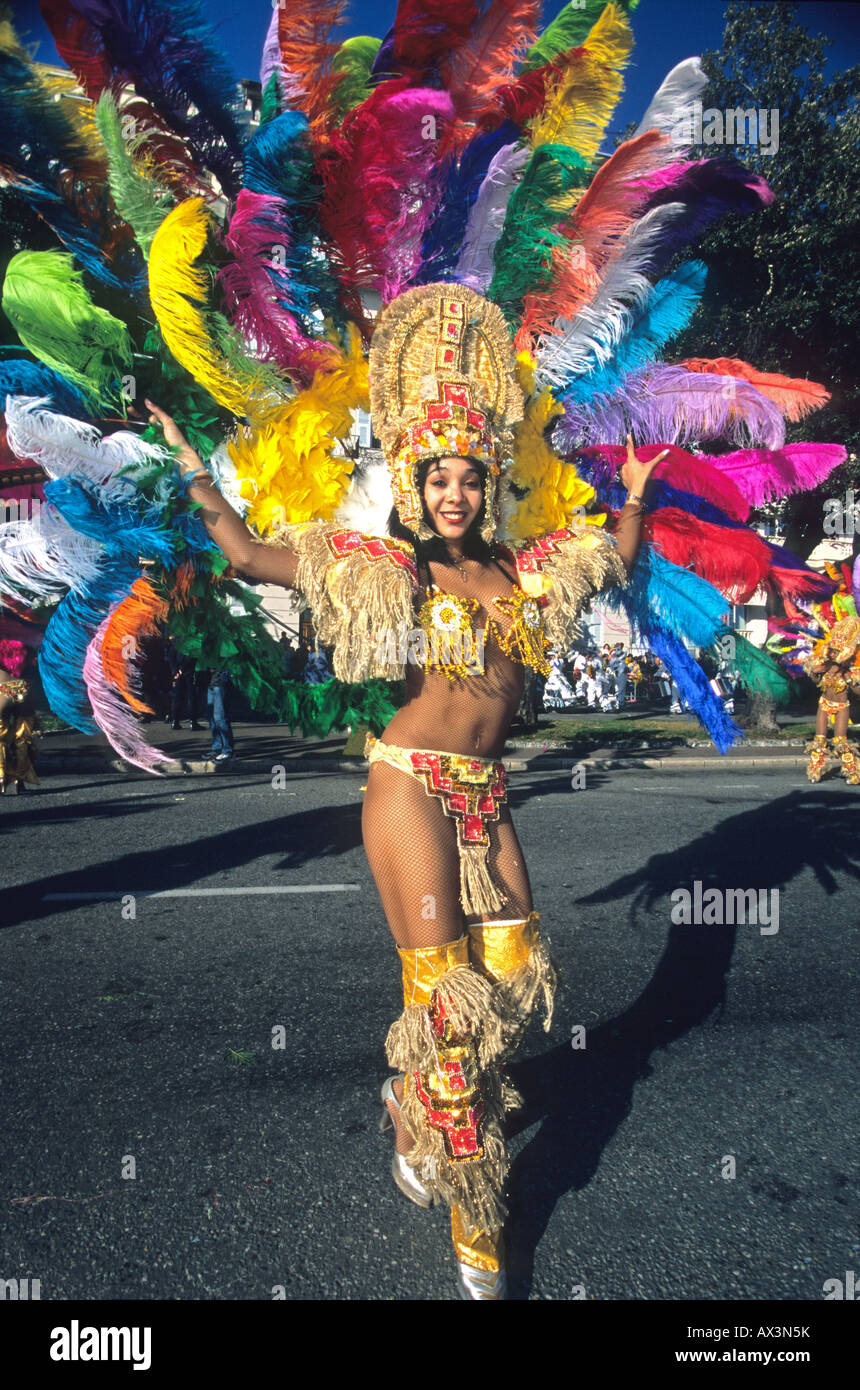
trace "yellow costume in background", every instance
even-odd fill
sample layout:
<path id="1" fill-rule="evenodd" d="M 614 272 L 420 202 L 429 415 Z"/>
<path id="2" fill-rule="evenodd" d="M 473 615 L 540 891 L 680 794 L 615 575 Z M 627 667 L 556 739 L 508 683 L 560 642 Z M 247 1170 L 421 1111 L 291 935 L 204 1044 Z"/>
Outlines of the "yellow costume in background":
<path id="1" fill-rule="evenodd" d="M 23 704 L 29 694 L 29 683 L 22 679 L 11 679 L 0 682 L 0 697 L 4 697 L 11 702 L 0 710 L 0 790 L 5 791 L 7 783 L 39 785 L 32 758 L 32 749 L 38 725 L 35 715 L 17 710 L 15 706 Z"/>

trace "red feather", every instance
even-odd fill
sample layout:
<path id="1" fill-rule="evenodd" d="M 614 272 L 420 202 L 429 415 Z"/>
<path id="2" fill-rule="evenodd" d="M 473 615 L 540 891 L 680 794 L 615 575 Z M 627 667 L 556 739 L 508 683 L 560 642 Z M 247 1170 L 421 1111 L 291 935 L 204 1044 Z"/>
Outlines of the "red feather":
<path id="1" fill-rule="evenodd" d="M 643 535 L 660 549 L 668 560 L 684 568 L 691 569 L 712 584 L 732 602 L 745 604 L 765 581 L 771 566 L 771 555 L 764 541 L 752 531 L 723 527 L 695 518 L 677 508 L 661 508 L 648 515 L 643 523 Z"/>
<path id="2" fill-rule="evenodd" d="M 334 93 L 343 80 L 343 73 L 331 72 L 331 63 L 341 44 L 331 36 L 342 21 L 346 7 L 345 0 L 282 0 L 278 16 L 278 42 L 287 85 L 286 102 L 289 107 L 303 112 L 307 117 L 312 136 L 325 142 L 335 116 Z"/>
<path id="3" fill-rule="evenodd" d="M 478 20 L 467 42 L 453 48 L 440 65 L 443 83 L 453 102 L 458 124 L 451 128 L 458 134 L 458 143 L 465 143 L 474 133 L 473 126 L 487 109 L 494 105 L 497 90 L 512 81 L 515 66 L 537 38 L 540 9 L 539 0 L 495 0 Z"/>
<path id="4" fill-rule="evenodd" d="M 74 73 L 88 98 L 95 102 L 110 80 L 112 68 L 104 53 L 101 37 L 85 18 L 74 10 L 68 0 L 40 0 L 39 6 L 42 17 L 51 33 L 58 52 L 66 64 Z"/>
<path id="5" fill-rule="evenodd" d="M 438 171 L 439 147 L 453 113 L 449 96 L 438 89 L 411 88 L 406 77 L 382 83 L 346 117 L 341 130 L 332 133 L 330 144 L 317 164 L 325 192 L 319 216 L 332 249 L 335 268 L 346 290 L 375 289 L 386 302 L 406 288 L 421 264 L 421 239 L 441 193 Z M 429 120 L 433 121 L 435 138 L 426 138 Z"/>
<path id="6" fill-rule="evenodd" d="M 423 80 L 428 71 L 444 61 L 456 46 L 468 40 L 480 10 L 474 0 L 399 0 L 394 22 L 393 53 L 397 70 L 410 78 L 412 86 Z"/>

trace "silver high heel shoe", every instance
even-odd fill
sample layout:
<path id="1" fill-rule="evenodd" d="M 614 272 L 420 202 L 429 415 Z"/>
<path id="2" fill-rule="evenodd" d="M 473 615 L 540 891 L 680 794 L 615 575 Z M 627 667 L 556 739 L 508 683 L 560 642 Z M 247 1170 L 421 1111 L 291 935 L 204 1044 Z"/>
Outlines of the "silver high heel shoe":
<path id="1" fill-rule="evenodd" d="M 419 1180 L 404 1156 L 395 1151 L 391 1169 L 393 1180 L 401 1192 L 415 1204 L 426 1209 L 436 1204 L 437 1199 Z M 391 1101 L 399 1113 L 400 1105 L 393 1088 L 395 1079 L 404 1080 L 404 1076 L 388 1078 L 382 1087 L 381 1094 L 383 1109 L 379 1127 L 381 1132 L 386 1132 L 389 1128 L 394 1129 L 394 1120 L 385 1102 Z"/>
<path id="2" fill-rule="evenodd" d="M 504 1267 L 496 1271 L 483 1271 L 458 1261 L 458 1286 L 460 1297 L 465 1300 L 483 1300 L 504 1301 L 507 1297 L 507 1281 Z"/>

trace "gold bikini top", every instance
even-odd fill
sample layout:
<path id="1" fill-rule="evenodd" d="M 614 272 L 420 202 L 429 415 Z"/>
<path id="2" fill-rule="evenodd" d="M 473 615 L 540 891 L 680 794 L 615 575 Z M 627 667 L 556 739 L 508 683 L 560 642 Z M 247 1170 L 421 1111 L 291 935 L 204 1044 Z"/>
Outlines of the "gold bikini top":
<path id="1" fill-rule="evenodd" d="M 518 588 L 508 597 L 495 597 L 492 601 L 494 607 L 511 618 L 511 626 L 506 630 L 491 616 L 483 629 L 475 629 L 474 618 L 480 606 L 478 601 L 442 591 L 431 583 L 426 590 L 428 596 L 418 613 L 418 623 L 428 639 L 419 653 L 421 663 L 428 672 L 444 673 L 450 679 L 484 673 L 484 646 L 488 637 L 494 633 L 505 655 L 545 676 L 549 676 L 550 668 L 546 657 L 547 643 L 541 603 Z"/>

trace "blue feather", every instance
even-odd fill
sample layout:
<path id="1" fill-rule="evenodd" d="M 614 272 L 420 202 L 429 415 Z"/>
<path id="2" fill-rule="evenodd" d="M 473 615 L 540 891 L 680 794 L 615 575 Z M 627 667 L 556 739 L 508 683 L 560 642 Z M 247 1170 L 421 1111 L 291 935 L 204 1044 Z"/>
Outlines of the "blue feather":
<path id="1" fill-rule="evenodd" d="M 640 626 L 640 634 L 647 647 L 665 664 L 683 699 L 709 734 L 721 754 L 743 737 L 743 732 L 727 713 L 722 700 L 714 694 L 702 669 L 679 640 L 656 622 L 650 622 Z"/>
<path id="2" fill-rule="evenodd" d="M 105 565 L 95 580 L 82 593 L 68 592 L 54 612 L 45 631 L 38 658 L 43 688 L 50 707 L 57 715 L 82 733 L 95 734 L 99 731 L 93 719 L 83 673 L 87 647 L 113 605 L 128 594 L 140 571 L 138 565 L 121 558 Z"/>
<path id="3" fill-rule="evenodd" d="M 591 371 L 572 380 L 559 394 L 562 400 L 586 401 L 596 394 L 611 394 L 621 388 L 627 374 L 657 360 L 664 346 L 688 324 L 701 298 L 707 274 L 707 267 L 701 261 L 689 261 L 657 282 L 652 288 L 643 306 L 605 364 L 601 366 L 596 361 Z"/>
<path id="4" fill-rule="evenodd" d="M 425 232 L 422 244 L 422 266 L 413 281 L 414 285 L 449 280 L 458 260 L 470 213 L 492 160 L 502 147 L 516 141 L 520 135 L 519 129 L 512 121 L 506 121 L 490 133 L 479 132 L 467 144 L 458 159 L 452 158 L 447 161 L 443 171 L 444 185 L 440 200 Z"/>
<path id="5" fill-rule="evenodd" d="M 100 542 L 111 556 L 143 557 L 169 565 L 175 558 L 175 540 L 165 529 L 159 513 L 153 506 L 146 506 L 136 511 L 128 505 L 102 502 L 89 481 L 74 475 L 48 482 L 44 487 L 45 498 L 58 509 L 63 517 L 73 529 Z"/>
<path id="6" fill-rule="evenodd" d="M 651 623 L 658 623 L 666 630 L 698 647 L 710 647 L 724 624 L 728 608 L 727 600 L 717 589 L 699 576 L 670 562 L 647 542 L 641 548 L 628 585 L 610 590 L 602 597 L 611 607 L 624 610 L 632 626 L 641 631 Z"/>
<path id="7" fill-rule="evenodd" d="M 302 113 L 288 110 L 260 127 L 245 147 L 243 154 L 244 170 L 243 185 L 247 190 L 263 195 L 283 199 L 282 228 L 273 232 L 273 244 L 281 243 L 284 248 L 282 307 L 301 315 L 305 332 L 318 337 L 319 325 L 311 316 L 316 306 L 340 323 L 339 288 L 329 263 L 320 246 L 318 216 L 322 188 L 319 174 L 315 170 L 307 119 Z M 277 276 L 272 274 L 273 288 L 278 293 Z"/>
<path id="8" fill-rule="evenodd" d="M 91 418 L 87 405 L 82 394 L 58 372 L 40 363 L 33 363 L 25 359 L 18 358 L 0 362 L 0 407 L 8 394 L 41 398 L 48 397 L 54 409 L 62 414 L 83 420 Z"/>

